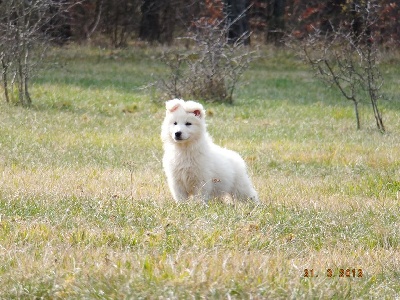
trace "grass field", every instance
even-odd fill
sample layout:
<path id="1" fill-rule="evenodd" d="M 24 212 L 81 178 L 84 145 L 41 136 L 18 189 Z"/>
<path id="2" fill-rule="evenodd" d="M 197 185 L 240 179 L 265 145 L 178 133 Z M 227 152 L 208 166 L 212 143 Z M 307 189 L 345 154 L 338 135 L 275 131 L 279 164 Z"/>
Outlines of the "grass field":
<path id="1" fill-rule="evenodd" d="M 206 104 L 208 128 L 216 143 L 240 152 L 245 159 L 262 203 L 257 206 L 250 203 L 175 203 L 170 195 L 161 165 L 162 147 L 159 135 L 164 111 L 164 103 L 155 101 L 156 92 L 141 89 L 163 72 L 156 49 L 115 51 L 73 47 L 52 52 L 63 61 L 58 67 L 48 69 L 37 78 L 32 88 L 34 107 L 27 109 L 0 103 L 0 299 L 124 299 L 128 298 L 169 299 L 400 299 L 400 78 L 399 59 L 387 57 L 383 66 L 388 100 L 382 105 L 387 134 L 376 131 L 370 107 L 365 104 L 362 109 L 362 130 L 357 131 L 351 103 L 341 99 L 339 94 L 315 80 L 303 65 L 285 53 L 267 49 L 242 79 L 246 84 L 237 89 L 235 105 Z"/>

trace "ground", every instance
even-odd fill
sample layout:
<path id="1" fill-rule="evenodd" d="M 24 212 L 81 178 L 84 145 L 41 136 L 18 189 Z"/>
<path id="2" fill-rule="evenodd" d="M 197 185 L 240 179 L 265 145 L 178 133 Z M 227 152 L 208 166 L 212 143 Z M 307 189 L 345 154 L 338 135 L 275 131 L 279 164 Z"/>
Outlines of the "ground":
<path id="1" fill-rule="evenodd" d="M 47 69 L 35 79 L 32 89 L 33 107 L 28 109 L 1 103 L 0 111 L 0 298 L 91 298 L 110 299 L 133 298 L 199 298 L 334 299 L 353 298 L 394 299 L 400 297 L 400 118 L 398 57 L 387 54 L 382 66 L 387 99 L 382 105 L 387 134 L 376 131 L 371 108 L 365 102 L 362 107 L 362 130 L 357 130 L 351 102 L 340 98 L 340 94 L 321 83 L 295 58 L 282 51 L 264 49 L 261 56 L 244 76 L 235 96 L 235 105 L 206 103 L 208 128 L 216 143 L 239 152 L 247 162 L 253 182 L 260 196 L 261 204 L 243 203 L 176 203 L 172 200 L 161 165 L 162 150 L 160 127 L 165 111 L 162 96 L 152 88 L 143 88 L 166 71 L 157 58 L 160 53 L 157 49 L 140 49 L 115 51 L 73 47 L 52 50 L 52 57 L 61 57 L 61 64 Z"/>

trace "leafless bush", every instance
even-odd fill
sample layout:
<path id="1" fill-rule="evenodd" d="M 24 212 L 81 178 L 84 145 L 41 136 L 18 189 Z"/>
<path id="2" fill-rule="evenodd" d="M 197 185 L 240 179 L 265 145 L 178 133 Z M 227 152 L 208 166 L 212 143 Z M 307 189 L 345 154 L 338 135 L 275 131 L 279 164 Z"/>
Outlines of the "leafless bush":
<path id="1" fill-rule="evenodd" d="M 194 23 L 187 37 L 181 38 L 186 41 L 189 46 L 190 50 L 183 50 L 169 51 L 163 54 L 162 60 L 169 70 L 169 76 L 161 81 L 161 89 L 171 97 L 204 99 L 202 100 L 233 103 L 233 94 L 240 78 L 244 71 L 248 68 L 250 63 L 255 57 L 255 52 L 250 50 L 245 44 L 251 34 L 247 32 L 234 40 L 228 38 L 229 30 L 233 23 L 229 23 L 224 20 L 212 22 L 206 22 L 203 18 Z"/>
<path id="2" fill-rule="evenodd" d="M 49 39 L 54 36 L 52 30 L 54 27 L 54 17 L 61 12 L 62 8 L 66 5 L 66 1 L 40 0 L 25 1 L 17 0 L 10 0 L 6 1 L 0 1 L 0 49 L 1 71 L 2 75 L 1 80 L 3 86 L 5 102 L 11 102 L 18 103 L 24 106 L 29 106 L 32 102 L 29 91 L 29 86 L 30 80 L 39 66 L 45 52 Z"/>
<path id="3" fill-rule="evenodd" d="M 330 29 L 326 32 L 316 29 L 306 38 L 295 43 L 297 51 L 310 66 L 316 71 L 316 75 L 329 84 L 338 88 L 342 95 L 347 99 L 353 102 L 358 130 L 361 126 L 359 106 L 367 96 L 372 107 L 377 127 L 381 132 L 385 131 L 382 116 L 378 106 L 378 102 L 383 96 L 381 89 L 384 81 L 381 73 L 379 69 L 378 50 L 374 42 L 373 27 L 377 19 L 375 12 L 377 8 L 376 1 L 367 1 L 365 4 L 353 7 L 352 14 L 358 18 L 349 23 L 342 23 L 336 28 L 331 24 Z M 354 23 L 358 23 L 357 30 L 354 30 Z M 288 39 L 293 43 L 293 38 Z"/>

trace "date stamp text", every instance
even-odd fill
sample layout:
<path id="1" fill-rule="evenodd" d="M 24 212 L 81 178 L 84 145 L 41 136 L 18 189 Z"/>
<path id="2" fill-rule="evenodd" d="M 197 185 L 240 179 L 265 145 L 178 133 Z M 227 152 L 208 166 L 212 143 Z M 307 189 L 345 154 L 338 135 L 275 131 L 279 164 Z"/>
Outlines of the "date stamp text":
<path id="1" fill-rule="evenodd" d="M 340 268 L 341 269 L 337 269 L 327 268 L 323 275 L 319 272 L 317 272 L 313 269 L 304 269 L 303 273 L 303 277 L 307 278 L 311 278 L 315 277 L 324 276 L 329 278 L 334 277 L 351 278 L 349 277 L 356 278 L 362 278 L 363 276 L 363 269 L 359 268 L 348 268 L 344 269 Z"/>

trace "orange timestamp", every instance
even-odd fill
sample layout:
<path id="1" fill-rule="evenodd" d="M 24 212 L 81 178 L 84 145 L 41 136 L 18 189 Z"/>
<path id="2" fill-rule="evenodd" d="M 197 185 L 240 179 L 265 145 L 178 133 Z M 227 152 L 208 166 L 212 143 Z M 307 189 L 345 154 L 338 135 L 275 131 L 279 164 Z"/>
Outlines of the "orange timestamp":
<path id="1" fill-rule="evenodd" d="M 331 277 L 341 277 L 346 278 L 344 277 L 350 278 L 348 277 L 358 278 L 362 278 L 363 276 L 363 269 L 359 268 L 336 269 L 334 269 L 328 268 L 326 271 L 325 276 L 330 278 Z M 303 273 L 303 277 L 310 278 L 314 277 L 318 277 L 319 274 L 312 269 L 304 269 Z"/>

